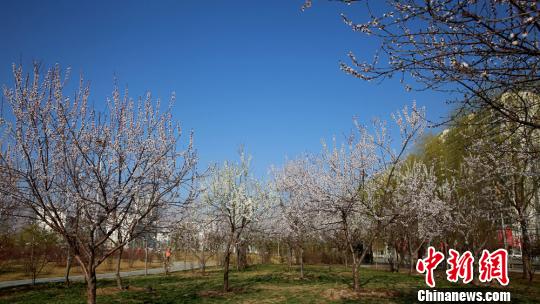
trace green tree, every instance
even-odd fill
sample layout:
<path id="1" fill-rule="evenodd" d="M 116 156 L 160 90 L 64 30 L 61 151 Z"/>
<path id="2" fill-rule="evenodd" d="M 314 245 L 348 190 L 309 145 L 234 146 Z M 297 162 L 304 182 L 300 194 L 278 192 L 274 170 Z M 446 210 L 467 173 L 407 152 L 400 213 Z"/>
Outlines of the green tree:
<path id="1" fill-rule="evenodd" d="M 42 271 L 47 264 L 56 259 L 62 250 L 59 245 L 59 239 L 54 233 L 34 223 L 33 223 L 26 226 L 20 231 L 17 239 L 21 254 L 23 264 L 23 268 L 26 273 L 31 276 L 32 284 L 35 284 L 36 278 Z"/>

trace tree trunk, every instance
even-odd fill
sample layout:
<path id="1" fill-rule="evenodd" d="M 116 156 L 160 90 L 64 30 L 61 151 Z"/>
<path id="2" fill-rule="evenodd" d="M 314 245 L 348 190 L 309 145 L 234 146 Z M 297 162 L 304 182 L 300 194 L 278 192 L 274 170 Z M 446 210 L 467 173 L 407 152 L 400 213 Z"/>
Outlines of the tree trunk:
<path id="1" fill-rule="evenodd" d="M 201 272 L 204 276 L 205 273 L 206 263 L 206 258 L 203 252 L 201 259 Z"/>
<path id="2" fill-rule="evenodd" d="M 360 288 L 359 287 L 358 267 L 358 265 L 355 253 L 353 251 L 352 258 L 352 267 L 353 283 L 353 287 L 354 291 L 358 292 Z"/>
<path id="3" fill-rule="evenodd" d="M 523 279 L 527 278 L 531 283 L 533 279 L 533 271 L 531 263 L 530 239 L 527 227 L 527 221 L 524 216 L 521 216 L 520 222 L 520 226 L 522 234 L 522 252 L 523 274 Z"/>
<path id="4" fill-rule="evenodd" d="M 203 261 L 201 267 L 201 273 L 204 275 L 206 272 L 206 262 L 203 257 Z"/>
<path id="5" fill-rule="evenodd" d="M 224 280 L 223 289 L 226 293 L 229 289 L 229 273 L 230 255 L 230 250 L 229 248 L 225 254 L 224 265 L 224 273 L 223 278 Z"/>
<path id="6" fill-rule="evenodd" d="M 394 272 L 395 271 L 394 252 L 393 247 L 390 252 L 390 254 L 388 260 L 389 268 L 390 272 Z"/>
<path id="7" fill-rule="evenodd" d="M 236 269 L 237 271 L 240 270 L 240 252 L 239 247 L 241 246 L 237 243 L 235 246 L 236 256 Z"/>
<path id="8" fill-rule="evenodd" d="M 69 276 L 72 265 L 72 256 L 69 248 L 68 246 L 67 253 L 66 265 L 65 274 L 65 284 L 69 286 L 70 284 Z"/>
<path id="9" fill-rule="evenodd" d="M 241 270 L 245 270 L 248 265 L 247 256 L 248 245 L 247 241 L 240 241 L 238 245 L 238 269 Z M 264 263 L 264 260 L 261 260 L 262 263 Z"/>
<path id="10" fill-rule="evenodd" d="M 170 246 L 165 249 L 164 256 L 164 267 L 165 275 L 169 275 L 171 259 L 172 254 Z"/>
<path id="11" fill-rule="evenodd" d="M 96 302 L 96 298 L 97 280 L 95 268 L 91 266 L 86 275 L 87 287 L 87 304 L 95 304 Z"/>
<path id="12" fill-rule="evenodd" d="M 34 251 L 35 237 L 33 233 L 32 235 L 31 250 L 30 265 L 31 273 L 32 285 L 35 285 L 36 275 L 36 263 L 34 257 Z"/>
<path id="13" fill-rule="evenodd" d="M 355 292 L 359 291 L 358 265 L 356 252 L 351 240 L 348 227 L 347 221 L 347 217 L 343 215 L 342 220 L 343 218 L 343 230 L 345 235 L 346 243 L 352 257 L 352 268 L 353 284 L 353 288 Z"/>
<path id="14" fill-rule="evenodd" d="M 290 271 L 292 266 L 292 249 L 291 244 L 288 244 L 288 271 Z"/>
<path id="15" fill-rule="evenodd" d="M 148 242 L 145 238 L 145 276 L 148 275 Z"/>
<path id="16" fill-rule="evenodd" d="M 352 257 L 352 269 L 353 283 L 353 287 L 354 291 L 358 292 L 359 290 L 359 286 L 358 269 L 358 265 L 356 253 L 352 244 L 349 240 L 347 235 L 348 246 Z"/>
<path id="17" fill-rule="evenodd" d="M 366 255 L 370 249 L 372 242 L 372 240 L 369 245 L 365 248 L 360 256 L 361 257 L 354 256 L 355 260 L 354 263 L 356 264 L 355 268 L 356 266 L 355 275 L 356 273 L 355 282 L 355 291 L 359 291 L 360 290 L 359 285 L 359 280 L 360 280 L 358 271 L 359 269 L 359 267 L 362 263 Z"/>
<path id="18" fill-rule="evenodd" d="M 411 274 L 415 272 L 416 266 L 416 261 L 420 258 L 419 253 L 420 250 L 424 244 L 425 241 L 421 241 L 419 245 L 414 248 L 413 247 L 411 252 L 410 250 L 410 269 L 409 274 Z M 444 244 L 443 246 L 445 254 L 449 254 L 446 250 L 446 245 Z M 443 263 L 445 263 L 445 268 L 447 263 L 446 260 L 443 260 Z"/>
<path id="19" fill-rule="evenodd" d="M 224 269 L 223 278 L 223 288 L 224 292 L 228 292 L 229 290 L 229 274 L 230 268 L 231 248 L 232 246 L 238 238 L 236 236 L 236 231 L 233 229 L 231 229 L 229 239 L 227 243 L 226 250 L 224 258 L 224 266 L 223 264 Z"/>
<path id="20" fill-rule="evenodd" d="M 304 279 L 304 264 L 303 253 L 304 251 L 302 245 L 300 248 L 300 279 Z"/>
<path id="21" fill-rule="evenodd" d="M 399 272 L 399 267 L 401 263 L 401 260 L 399 256 L 399 250 L 398 252 L 397 247 L 394 247 L 394 248 L 396 259 L 395 261 L 396 265 L 394 268 L 395 273 L 396 272 Z"/>
<path id="22" fill-rule="evenodd" d="M 280 244 L 280 240 L 278 239 L 277 247 L 279 262 L 279 264 L 282 264 L 283 262 L 283 258 L 281 252 Z"/>
<path id="23" fill-rule="evenodd" d="M 409 264 L 409 275 L 412 275 L 414 273 L 415 267 L 414 258 L 412 254 L 412 250 L 410 253 L 409 262 L 410 266 Z"/>
<path id="24" fill-rule="evenodd" d="M 116 271 L 115 275 L 117 287 L 120 290 L 124 289 L 123 288 L 122 279 L 120 274 L 121 266 L 121 261 L 124 248 L 123 249 L 123 246 L 119 248 L 118 253 L 116 267 Z"/>

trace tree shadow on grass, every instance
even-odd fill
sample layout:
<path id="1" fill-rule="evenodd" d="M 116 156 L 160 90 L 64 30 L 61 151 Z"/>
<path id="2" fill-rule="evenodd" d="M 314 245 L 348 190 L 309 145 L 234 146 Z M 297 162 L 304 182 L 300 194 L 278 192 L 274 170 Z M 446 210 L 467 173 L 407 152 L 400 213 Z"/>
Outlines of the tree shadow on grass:
<path id="1" fill-rule="evenodd" d="M 360 280 L 359 285 L 362 288 L 374 281 L 375 279 L 376 278 L 372 277 L 365 280 Z"/>

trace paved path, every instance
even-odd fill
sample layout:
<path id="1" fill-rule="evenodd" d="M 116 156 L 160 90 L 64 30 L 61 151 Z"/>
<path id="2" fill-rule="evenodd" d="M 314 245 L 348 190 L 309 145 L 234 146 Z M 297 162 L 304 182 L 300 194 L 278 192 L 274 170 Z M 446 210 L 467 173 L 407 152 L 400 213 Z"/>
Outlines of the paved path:
<path id="1" fill-rule="evenodd" d="M 0 283 L 0 288 L 15 287 L 19 286 L 32 285 L 32 279 L 26 279 L 24 280 L 2 281 Z M 170 272 L 173 272 L 185 270 L 195 269 L 199 268 L 198 264 L 193 266 L 188 263 L 184 266 L 184 262 L 176 262 L 170 267 Z M 65 277 L 50 277 L 46 278 L 40 278 L 36 279 L 36 284 L 44 283 L 61 282 L 65 281 Z M 143 269 L 141 270 L 137 270 L 131 271 L 121 272 L 121 277 L 137 276 L 141 276 L 145 274 L 145 270 Z M 115 279 L 115 273 L 102 273 L 97 275 L 98 279 Z M 148 269 L 148 274 L 159 274 L 164 273 L 164 267 L 158 268 L 152 268 Z M 70 275 L 70 281 L 84 281 L 84 275 Z M 208 264 L 207 267 L 212 265 Z"/>

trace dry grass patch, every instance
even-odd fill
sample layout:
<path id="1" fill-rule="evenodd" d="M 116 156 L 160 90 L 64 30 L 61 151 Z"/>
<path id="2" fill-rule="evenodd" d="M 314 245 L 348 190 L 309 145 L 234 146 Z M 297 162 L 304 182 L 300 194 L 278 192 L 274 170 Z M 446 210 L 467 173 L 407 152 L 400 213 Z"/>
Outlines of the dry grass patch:
<path id="1" fill-rule="evenodd" d="M 329 300 L 335 301 L 340 300 L 347 300 L 358 299 L 358 294 L 348 289 L 338 289 L 332 288 L 324 291 L 321 295 L 325 298 Z"/>
<path id="2" fill-rule="evenodd" d="M 120 292 L 123 292 L 128 291 L 126 292 L 135 291 L 147 291 L 147 289 L 142 287 L 130 286 L 126 289 L 120 290 L 115 286 L 116 287 L 105 287 L 99 288 L 95 291 L 98 296 L 103 295 L 111 295 L 116 294 Z"/>
<path id="3" fill-rule="evenodd" d="M 246 304 L 258 304 L 265 303 L 263 304 L 281 303 L 285 303 L 287 302 L 287 298 L 284 296 L 276 296 L 276 297 L 261 299 L 256 299 L 244 300 L 239 303 Z"/>
<path id="4" fill-rule="evenodd" d="M 231 288 L 230 290 L 226 292 L 222 290 L 205 290 L 197 292 L 197 295 L 201 297 L 207 297 L 211 298 L 216 297 L 226 297 L 244 293 L 246 292 L 246 288 Z"/>
<path id="5" fill-rule="evenodd" d="M 310 285 L 278 285 L 264 284 L 260 284 L 262 285 L 257 285 L 257 288 L 262 290 L 275 291 L 285 291 L 298 292 L 315 292 L 321 289 L 319 288 L 321 287 L 314 285 L 316 286 Z"/>
<path id="6" fill-rule="evenodd" d="M 335 301 L 342 300 L 357 300 L 363 298 L 385 298 L 385 299 L 398 297 L 396 296 L 400 295 L 397 292 L 388 290 L 363 290 L 359 292 L 356 292 L 350 289 L 340 289 L 333 288 L 325 290 L 323 293 L 322 291 L 322 296 L 329 300 Z"/>

